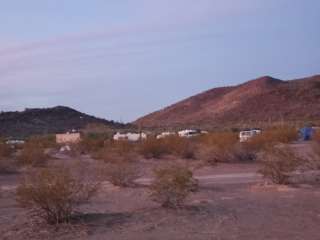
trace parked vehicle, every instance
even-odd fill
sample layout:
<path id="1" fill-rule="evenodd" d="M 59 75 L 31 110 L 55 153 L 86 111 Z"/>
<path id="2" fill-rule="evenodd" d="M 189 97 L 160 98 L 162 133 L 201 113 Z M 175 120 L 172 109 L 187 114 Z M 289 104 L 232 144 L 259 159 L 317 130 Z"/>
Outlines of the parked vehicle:
<path id="1" fill-rule="evenodd" d="M 184 137 L 188 138 L 196 136 L 199 136 L 201 133 L 201 131 L 199 130 L 186 129 L 186 130 L 179 131 L 178 134 L 180 137 Z"/>
<path id="2" fill-rule="evenodd" d="M 157 139 L 161 139 L 169 136 L 173 136 L 177 134 L 174 132 L 162 132 L 162 133 L 157 135 L 156 137 Z"/>
<path id="3" fill-rule="evenodd" d="M 246 142 L 253 137 L 259 134 L 261 134 L 261 129 L 253 129 L 249 130 L 241 131 L 240 130 L 239 137 L 240 142 Z"/>
<path id="4" fill-rule="evenodd" d="M 142 140 L 147 138 L 147 135 L 144 133 L 121 133 L 117 132 L 113 137 L 113 140 L 117 141 L 121 140 L 134 141 L 132 142 Z"/>

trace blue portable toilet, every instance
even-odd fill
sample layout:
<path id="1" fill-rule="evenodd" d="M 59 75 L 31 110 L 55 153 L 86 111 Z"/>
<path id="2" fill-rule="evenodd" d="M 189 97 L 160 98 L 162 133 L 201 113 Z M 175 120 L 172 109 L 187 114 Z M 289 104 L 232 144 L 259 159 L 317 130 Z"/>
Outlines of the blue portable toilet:
<path id="1" fill-rule="evenodd" d="M 313 135 L 314 135 L 315 131 L 312 127 L 302 127 L 304 128 L 300 129 L 300 135 L 303 141 L 307 141 L 311 140 Z"/>

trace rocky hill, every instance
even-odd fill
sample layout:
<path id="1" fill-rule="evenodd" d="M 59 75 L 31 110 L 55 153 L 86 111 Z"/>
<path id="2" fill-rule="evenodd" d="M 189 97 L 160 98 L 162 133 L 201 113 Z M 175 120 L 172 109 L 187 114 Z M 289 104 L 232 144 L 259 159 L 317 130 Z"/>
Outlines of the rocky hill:
<path id="1" fill-rule="evenodd" d="M 0 137 L 8 137 L 23 138 L 31 135 L 44 134 L 49 134 L 69 131 L 73 129 L 78 130 L 84 128 L 89 124 L 101 124 L 111 128 L 123 128 L 125 125 L 119 123 L 98 118 L 79 112 L 71 108 L 60 106 L 56 106 L 58 107 L 38 109 L 37 108 L 27 109 L 21 112 L 4 112 L 0 113 Z"/>
<path id="2" fill-rule="evenodd" d="M 236 127 L 253 124 L 257 125 L 270 122 L 285 121 L 295 122 L 298 121 L 320 121 L 320 75 L 296 80 L 285 81 L 267 76 L 261 77 L 236 86 L 216 88 L 191 97 L 158 111 L 138 119 L 133 123 L 145 127 L 184 127 L 188 126 L 213 127 L 233 126 Z"/>

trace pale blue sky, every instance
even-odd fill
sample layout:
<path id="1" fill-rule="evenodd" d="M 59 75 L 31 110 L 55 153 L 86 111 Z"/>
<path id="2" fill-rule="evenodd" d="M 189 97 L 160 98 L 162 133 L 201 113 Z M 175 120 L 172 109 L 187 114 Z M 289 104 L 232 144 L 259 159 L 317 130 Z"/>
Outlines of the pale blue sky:
<path id="1" fill-rule="evenodd" d="M 292 79 L 320 73 L 320 1 L 316 0 L 118 0 L 62 1 L 36 0 L 21 1 L 14 0 L 0 0 L 0 110 L 20 110 L 26 107 L 48 107 L 58 105 L 66 105 L 96 116 L 117 120 L 129 121 L 182 99 L 213 87 L 237 84 L 264 75 L 269 75 L 283 79 Z"/>

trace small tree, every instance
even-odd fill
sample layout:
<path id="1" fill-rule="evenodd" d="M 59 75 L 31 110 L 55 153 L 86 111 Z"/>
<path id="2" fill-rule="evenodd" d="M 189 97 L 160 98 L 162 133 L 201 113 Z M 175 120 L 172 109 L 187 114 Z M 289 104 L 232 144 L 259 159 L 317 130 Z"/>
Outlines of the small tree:
<path id="1" fill-rule="evenodd" d="M 197 190 L 197 181 L 193 178 L 193 174 L 187 167 L 172 166 L 154 170 L 155 178 L 150 187 L 151 194 L 151 198 L 156 202 L 160 203 L 163 207 L 172 208 L 177 208 L 182 206 L 187 196 L 192 192 Z"/>
<path id="2" fill-rule="evenodd" d="M 291 173 L 301 164 L 301 159 L 295 155 L 293 151 L 288 147 L 280 146 L 276 146 L 278 147 L 273 147 L 267 148 L 261 156 L 262 160 L 262 166 L 259 171 L 265 178 L 270 179 L 273 183 L 280 184 L 287 184 Z"/>
<path id="3" fill-rule="evenodd" d="M 56 224 L 65 222 L 69 222 L 71 217 L 75 212 L 77 206 L 85 201 L 89 200 L 97 190 L 98 184 L 95 182 L 85 182 L 78 179 L 72 175 L 69 169 L 65 168 L 53 168 L 51 169 L 43 169 L 31 172 L 27 175 L 17 188 L 17 200 L 22 207 L 31 208 L 37 216 L 43 218 L 48 224 Z"/>

